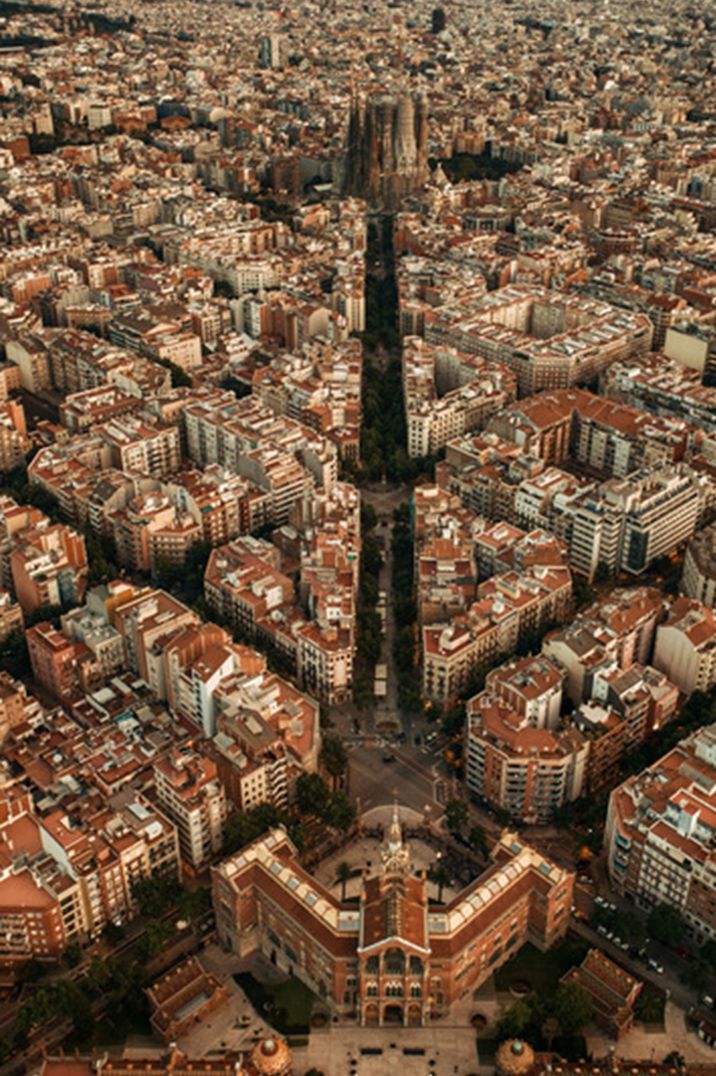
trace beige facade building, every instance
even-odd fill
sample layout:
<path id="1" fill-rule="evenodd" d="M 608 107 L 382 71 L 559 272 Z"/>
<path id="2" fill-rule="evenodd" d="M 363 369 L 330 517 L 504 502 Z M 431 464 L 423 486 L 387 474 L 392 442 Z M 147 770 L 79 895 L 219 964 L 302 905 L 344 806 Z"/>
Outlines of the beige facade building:
<path id="1" fill-rule="evenodd" d="M 716 852 L 713 848 L 716 825 L 716 724 L 698 730 L 642 773 L 628 780 L 613 792 L 610 799 L 605 836 L 608 869 L 613 884 L 622 892 L 631 895 L 642 908 L 664 903 L 676 909 L 686 922 L 690 934 L 699 942 L 716 938 Z"/>
<path id="2" fill-rule="evenodd" d="M 713 609 L 694 599 L 680 597 L 672 604 L 666 621 L 657 628 L 653 661 L 656 668 L 661 670 L 687 695 L 697 690 L 707 691 L 716 684 L 716 616 Z"/>

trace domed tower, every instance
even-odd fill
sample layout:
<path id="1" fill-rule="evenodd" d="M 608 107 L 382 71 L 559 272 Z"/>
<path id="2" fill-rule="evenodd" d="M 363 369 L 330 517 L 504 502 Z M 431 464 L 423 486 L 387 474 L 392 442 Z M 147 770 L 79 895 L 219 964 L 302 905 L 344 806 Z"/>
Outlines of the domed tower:
<path id="1" fill-rule="evenodd" d="M 250 1055 L 250 1072 L 255 1071 L 260 1076 L 291 1076 L 292 1070 L 292 1059 L 290 1050 L 285 1040 L 279 1036 L 273 1036 L 262 1040 L 255 1045 Z"/>
<path id="2" fill-rule="evenodd" d="M 499 1076 L 525 1076 L 532 1069 L 535 1059 L 534 1051 L 524 1040 L 514 1039 L 503 1042 L 496 1053 L 496 1070 Z"/>

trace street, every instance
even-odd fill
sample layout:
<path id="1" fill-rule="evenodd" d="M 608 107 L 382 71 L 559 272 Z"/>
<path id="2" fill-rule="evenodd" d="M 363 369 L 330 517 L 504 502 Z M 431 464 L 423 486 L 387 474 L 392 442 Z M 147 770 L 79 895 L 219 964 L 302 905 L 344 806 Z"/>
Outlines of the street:
<path id="1" fill-rule="evenodd" d="M 429 759 L 419 761 L 414 752 L 399 750 L 392 746 L 381 747 L 373 740 L 366 743 L 345 743 L 349 753 L 349 786 L 352 795 L 359 799 L 362 811 L 389 803 L 396 796 L 402 804 L 422 813 L 427 805 L 431 806 L 434 819 L 441 811 L 435 800 L 436 777 Z M 393 756 L 394 761 L 384 762 L 384 757 Z"/>

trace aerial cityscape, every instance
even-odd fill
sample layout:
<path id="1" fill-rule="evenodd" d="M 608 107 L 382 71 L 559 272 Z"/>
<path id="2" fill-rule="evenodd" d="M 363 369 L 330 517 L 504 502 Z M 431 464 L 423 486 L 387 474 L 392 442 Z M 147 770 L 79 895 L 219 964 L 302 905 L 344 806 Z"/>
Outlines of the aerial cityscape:
<path id="1" fill-rule="evenodd" d="M 690 2 L 335 0 L 0 0 L 0 1076 L 716 1076 L 716 9 Z"/>

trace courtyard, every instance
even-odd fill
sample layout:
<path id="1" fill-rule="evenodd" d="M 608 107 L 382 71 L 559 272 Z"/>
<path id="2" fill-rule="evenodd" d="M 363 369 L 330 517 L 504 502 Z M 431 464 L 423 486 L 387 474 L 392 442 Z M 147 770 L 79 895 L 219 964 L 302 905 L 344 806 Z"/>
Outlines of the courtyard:
<path id="1" fill-rule="evenodd" d="M 367 870 L 371 874 L 376 874 L 381 864 L 380 854 L 383 843 L 382 839 L 362 836 L 321 862 L 312 872 L 313 876 L 330 890 L 335 898 L 342 899 L 342 885 L 339 872 L 341 864 L 347 864 L 352 873 L 345 884 L 345 899 L 350 900 L 357 900 L 360 893 L 363 872 Z M 416 873 L 422 869 L 429 871 L 440 862 L 440 854 L 427 841 L 411 836 L 408 841 L 413 869 Z M 451 878 L 442 888 L 442 902 L 448 902 L 459 892 L 461 885 L 451 886 Z M 437 900 L 439 896 L 439 888 L 437 884 L 428 880 L 428 891 L 430 899 Z"/>

